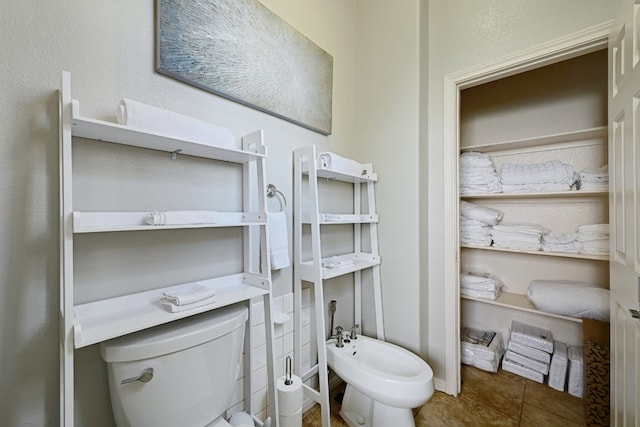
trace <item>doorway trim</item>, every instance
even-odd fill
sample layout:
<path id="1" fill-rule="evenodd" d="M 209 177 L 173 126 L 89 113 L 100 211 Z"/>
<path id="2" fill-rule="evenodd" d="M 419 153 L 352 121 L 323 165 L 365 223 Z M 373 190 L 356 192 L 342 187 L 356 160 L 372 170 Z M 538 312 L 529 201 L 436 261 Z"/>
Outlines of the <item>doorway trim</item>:
<path id="1" fill-rule="evenodd" d="M 460 361 L 460 304 L 459 281 L 460 261 L 459 238 L 459 187 L 458 180 L 460 91 L 465 89 L 590 53 L 608 47 L 608 35 L 614 21 L 607 21 L 578 32 L 515 53 L 492 61 L 449 74 L 444 77 L 443 122 L 443 137 L 444 151 L 444 209 L 444 220 L 445 236 L 453 236 L 445 240 L 444 265 L 445 300 L 445 393 L 457 396 L 461 388 Z"/>

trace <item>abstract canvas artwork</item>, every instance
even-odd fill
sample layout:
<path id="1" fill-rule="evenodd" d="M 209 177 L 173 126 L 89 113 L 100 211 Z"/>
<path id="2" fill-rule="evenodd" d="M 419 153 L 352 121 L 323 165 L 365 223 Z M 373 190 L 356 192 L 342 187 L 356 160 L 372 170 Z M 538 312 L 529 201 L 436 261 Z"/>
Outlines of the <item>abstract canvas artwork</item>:
<path id="1" fill-rule="evenodd" d="M 292 122 L 325 135 L 331 134 L 332 116 L 333 57 L 327 53 L 256 0 L 157 0 L 157 68 L 158 72 L 202 89 Z"/>

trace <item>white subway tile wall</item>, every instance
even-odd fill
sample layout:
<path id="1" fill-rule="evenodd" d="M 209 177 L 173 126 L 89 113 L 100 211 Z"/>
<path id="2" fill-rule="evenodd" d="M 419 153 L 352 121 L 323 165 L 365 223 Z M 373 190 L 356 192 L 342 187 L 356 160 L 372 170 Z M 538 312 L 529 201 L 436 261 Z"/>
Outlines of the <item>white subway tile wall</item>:
<path id="1" fill-rule="evenodd" d="M 252 355 L 252 382 L 251 399 L 255 414 L 259 419 L 264 420 L 267 414 L 267 396 L 266 341 L 264 323 L 264 305 L 261 298 L 253 300 L 251 305 Z M 288 293 L 280 297 L 272 298 L 272 318 L 281 313 L 289 315 L 283 324 L 274 324 L 274 357 L 276 378 L 284 375 L 285 361 L 287 356 L 293 357 L 294 350 L 293 293 Z M 302 296 L 302 357 L 303 369 L 310 369 L 310 289 L 303 289 Z M 235 413 L 246 410 L 244 402 L 244 367 L 242 366 L 239 373 L 231 404 L 227 411 L 227 418 Z"/>

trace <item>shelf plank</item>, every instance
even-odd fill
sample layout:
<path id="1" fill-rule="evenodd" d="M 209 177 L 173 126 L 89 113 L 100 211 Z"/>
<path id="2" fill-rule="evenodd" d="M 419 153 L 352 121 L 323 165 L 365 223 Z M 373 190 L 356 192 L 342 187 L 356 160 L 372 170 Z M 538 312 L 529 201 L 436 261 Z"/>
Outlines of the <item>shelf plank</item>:
<path id="1" fill-rule="evenodd" d="M 343 267 L 330 268 L 322 267 L 322 279 L 330 279 L 379 265 L 380 265 L 381 261 L 380 257 L 369 253 L 351 253 L 336 255 L 344 259 L 349 259 L 353 260 L 353 265 L 350 265 Z M 314 265 L 313 261 L 302 262 L 301 264 L 303 271 L 312 272 L 314 271 L 313 266 Z M 303 280 L 308 280 L 313 281 L 313 278 L 309 277 L 304 277 Z"/>
<path id="2" fill-rule="evenodd" d="M 267 157 L 263 146 L 256 149 L 261 151 L 251 152 L 230 148 L 211 146 L 196 142 L 172 137 L 168 135 L 130 127 L 114 123 L 84 117 L 79 115 L 79 103 L 75 99 L 72 103 L 72 132 L 73 136 L 112 143 L 173 153 L 180 149 L 179 155 L 186 155 L 237 163 L 245 163 Z"/>
<path id="3" fill-rule="evenodd" d="M 531 251 L 508 249 L 491 246 L 487 247 L 483 246 L 465 245 L 461 245 L 461 248 L 479 250 L 514 253 L 530 255 L 543 256 L 557 257 L 579 259 L 586 260 L 609 261 L 609 255 L 597 255 L 578 253 L 555 252 L 545 251 Z"/>
<path id="4" fill-rule="evenodd" d="M 270 293 L 271 282 L 266 278 L 241 273 L 213 279 L 197 281 L 201 285 L 209 287 L 215 290 L 214 303 L 209 305 L 175 313 L 168 312 L 159 304 L 159 299 L 162 295 L 163 291 L 174 286 L 76 305 L 74 307 L 75 318 L 74 323 L 74 348 L 81 348 L 130 333 L 201 313 Z"/>
<path id="5" fill-rule="evenodd" d="M 266 213 L 244 212 L 218 212 L 218 220 L 216 223 L 198 224 L 179 224 L 157 225 L 148 225 L 145 221 L 145 217 L 150 212 L 97 212 L 73 211 L 73 233 L 80 233 L 116 232 L 123 231 L 144 231 L 199 228 L 226 227 L 260 225 L 266 225 Z"/>
<path id="6" fill-rule="evenodd" d="M 319 167 L 316 171 L 318 178 L 322 178 L 335 180 L 352 183 L 356 183 L 377 182 L 377 174 L 374 173 L 365 175 L 356 175 L 348 174 L 337 171 L 332 170 Z"/>
<path id="7" fill-rule="evenodd" d="M 499 306 L 540 315 L 564 320 L 577 323 L 582 323 L 581 319 L 572 317 L 554 314 L 541 311 L 535 308 L 535 307 L 529 300 L 526 295 L 517 294 L 503 291 L 499 297 L 495 300 L 461 295 L 461 298 L 467 300 L 474 301 L 486 304 Z"/>
<path id="8" fill-rule="evenodd" d="M 498 193 L 476 194 L 461 194 L 460 198 L 464 200 L 479 199 L 525 199 L 548 198 L 569 198 L 592 197 L 596 196 L 599 197 L 603 197 L 608 196 L 608 189 L 604 189 L 600 190 L 580 190 L 570 191 L 548 192 L 522 193 Z"/>
<path id="9" fill-rule="evenodd" d="M 485 144 L 480 144 L 469 146 L 460 147 L 461 152 L 475 151 L 484 153 L 514 149 L 519 149 L 566 143 L 570 142 L 600 138 L 604 138 L 607 136 L 608 128 L 606 125 L 587 129 L 558 133 L 536 137 L 519 139 Z M 603 145 L 607 142 L 603 140 Z"/>
<path id="10" fill-rule="evenodd" d="M 338 214 L 318 213 L 318 223 L 322 225 L 341 224 L 367 224 L 378 223 L 378 214 Z M 302 223 L 310 224 L 312 221 L 309 215 L 302 219 Z"/>

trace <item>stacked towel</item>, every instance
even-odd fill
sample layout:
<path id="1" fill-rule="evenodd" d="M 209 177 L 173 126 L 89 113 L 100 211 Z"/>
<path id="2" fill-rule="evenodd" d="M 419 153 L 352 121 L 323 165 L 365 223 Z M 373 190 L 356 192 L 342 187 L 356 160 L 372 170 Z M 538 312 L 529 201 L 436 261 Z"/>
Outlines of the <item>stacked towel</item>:
<path id="1" fill-rule="evenodd" d="M 492 208 L 471 203 L 464 201 L 460 201 L 460 243 L 464 244 L 487 247 L 491 245 L 491 226 L 496 224 L 503 218 L 503 212 Z"/>
<path id="2" fill-rule="evenodd" d="M 473 366 L 486 371 L 493 372 L 497 372 L 504 351 L 504 347 L 502 337 L 500 333 L 495 331 L 484 331 L 471 328 L 463 328 L 461 339 L 461 359 L 462 363 Z"/>
<path id="3" fill-rule="evenodd" d="M 269 240 L 270 263 L 272 271 L 289 267 L 290 263 L 288 244 L 288 238 L 285 212 L 267 213 L 267 229 Z"/>
<path id="4" fill-rule="evenodd" d="M 117 112 L 117 119 L 119 124 L 137 128 L 143 130 L 161 134 L 175 138 L 182 139 L 207 145 L 229 148 L 235 148 L 235 138 L 230 130 L 195 118 L 170 111 L 129 99 L 125 98 L 120 101 Z"/>
<path id="5" fill-rule="evenodd" d="M 197 210 L 193 211 L 166 211 L 162 212 L 154 211 L 147 214 L 144 220 L 150 225 L 180 225 L 203 224 L 215 224 L 218 220 L 219 214 L 215 211 L 206 211 Z"/>
<path id="6" fill-rule="evenodd" d="M 462 218 L 461 216 L 460 221 L 460 243 L 464 245 L 470 245 L 487 247 L 491 245 L 492 241 L 491 234 L 491 227 L 481 221 Z"/>
<path id="7" fill-rule="evenodd" d="M 164 308 L 171 313 L 183 311 L 215 303 L 215 294 L 214 290 L 198 283 L 189 283 L 187 284 L 178 286 L 165 290 L 159 301 Z"/>
<path id="8" fill-rule="evenodd" d="M 542 236 L 542 251 L 555 252 L 578 253 L 580 247 L 577 245 L 578 233 L 568 233 L 558 234 L 551 232 Z"/>
<path id="9" fill-rule="evenodd" d="M 599 168 L 587 168 L 579 172 L 579 190 L 604 190 L 608 189 L 609 181 L 608 165 L 605 165 Z"/>
<path id="10" fill-rule="evenodd" d="M 526 250 L 535 251 L 540 250 L 542 246 L 541 241 L 543 235 L 550 231 L 538 224 L 522 222 L 513 222 L 493 226 L 491 232 L 493 243 L 496 247 L 518 250 Z"/>
<path id="11" fill-rule="evenodd" d="M 487 225 L 496 225 L 503 217 L 503 212 L 499 210 L 492 208 L 464 201 L 460 201 L 460 215 L 466 219 L 479 221 Z"/>
<path id="12" fill-rule="evenodd" d="M 321 168 L 352 175 L 361 176 L 367 174 L 362 164 L 355 161 L 330 152 L 320 152 L 317 157 L 318 163 Z"/>
<path id="13" fill-rule="evenodd" d="M 502 191 L 500 180 L 491 157 L 487 153 L 466 152 L 460 155 L 460 193 L 469 195 L 471 194 L 498 193 Z"/>
<path id="14" fill-rule="evenodd" d="M 582 225 L 578 227 L 578 236 L 577 240 L 579 247 L 579 252 L 582 253 L 596 255 L 609 255 L 609 224 L 593 224 L 591 225 Z"/>
<path id="15" fill-rule="evenodd" d="M 534 326 L 521 323 L 516 321 L 512 321 L 509 342 L 507 346 L 508 350 L 505 354 L 502 364 L 502 369 L 516 374 L 540 383 L 544 382 L 544 377 L 549 373 L 551 356 L 553 352 L 553 339 L 550 331 Z"/>
<path id="16" fill-rule="evenodd" d="M 491 278 L 488 274 L 480 274 L 462 273 L 460 276 L 460 293 L 467 296 L 492 299 L 493 300 L 497 299 L 500 295 L 502 284 L 500 280 L 495 278 Z"/>
<path id="17" fill-rule="evenodd" d="M 569 191 L 576 181 L 576 175 L 573 169 L 570 165 L 557 161 L 547 161 L 534 164 L 522 164 L 506 163 L 502 165 L 500 175 L 503 191 L 516 193 L 523 192 L 542 192 Z"/>
<path id="18" fill-rule="evenodd" d="M 609 322 L 610 313 L 609 290 L 600 287 L 592 283 L 569 280 L 532 280 L 528 288 L 528 298 L 537 309 L 549 313 L 563 315 L 578 318 L 588 318 Z"/>

